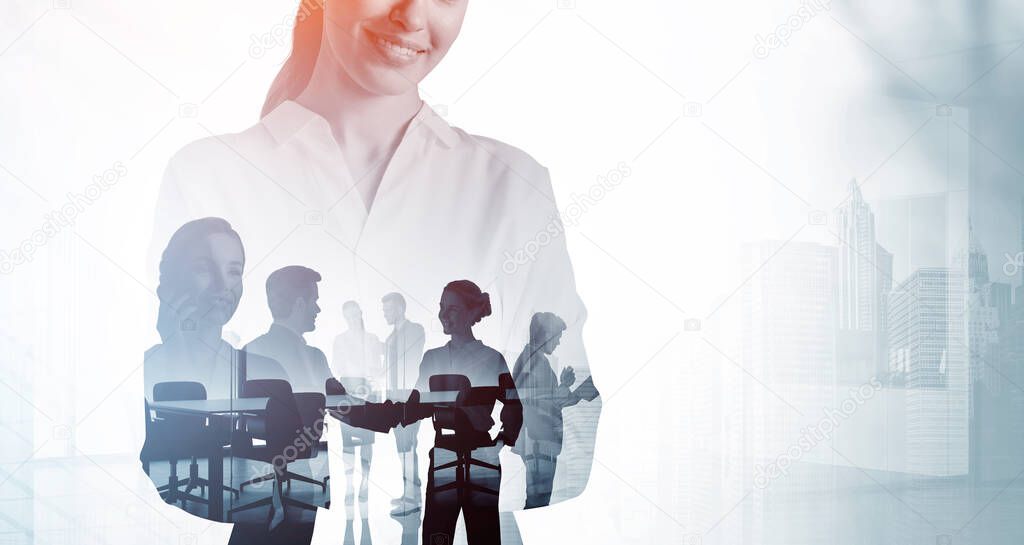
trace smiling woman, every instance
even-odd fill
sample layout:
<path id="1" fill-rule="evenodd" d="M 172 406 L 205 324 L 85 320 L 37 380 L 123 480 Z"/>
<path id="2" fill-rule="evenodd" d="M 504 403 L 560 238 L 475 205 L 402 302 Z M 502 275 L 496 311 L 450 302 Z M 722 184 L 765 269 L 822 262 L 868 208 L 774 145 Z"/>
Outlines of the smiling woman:
<path id="1" fill-rule="evenodd" d="M 422 2 L 407 2 L 408 8 L 395 10 L 392 1 L 303 0 L 297 15 L 292 53 L 272 85 L 263 113 L 268 114 L 285 99 L 294 99 L 305 90 L 314 76 L 324 76 L 328 78 L 346 77 L 370 94 L 392 96 L 415 91 L 418 84 L 441 61 L 457 38 L 464 18 L 468 0 L 443 0 L 428 2 L 429 6 L 421 6 Z"/>
<path id="2" fill-rule="evenodd" d="M 215 136 L 191 143 L 170 159 L 157 207 L 154 247 L 176 226 L 196 216 L 225 217 L 242 235 L 255 264 L 249 268 L 242 283 L 261 287 L 268 272 L 287 265 L 301 265 L 321 272 L 320 294 L 324 313 L 310 342 L 317 343 L 341 331 L 339 302 L 352 300 L 369 309 L 386 293 L 399 293 L 410 303 L 406 317 L 415 323 L 438 323 L 430 318 L 438 291 L 454 278 L 470 278 L 491 294 L 492 318 L 478 326 L 477 336 L 502 354 L 514 354 L 527 342 L 531 315 L 544 311 L 558 314 L 568 324 L 559 353 L 583 380 L 591 375 L 581 336 L 587 312 L 578 296 L 564 236 L 554 237 L 523 265 L 503 270 L 505 260 L 542 231 L 563 232 L 547 169 L 515 147 L 452 127 L 420 99 L 419 86 L 457 40 L 466 11 L 468 0 L 329 0 L 323 4 L 306 0 L 297 12 L 292 53 L 269 88 L 260 122 L 240 133 Z M 565 443 L 549 501 L 556 502 L 577 496 L 587 484 L 601 400 L 594 399 L 565 410 Z M 264 328 L 266 311 L 250 298 L 241 300 L 231 327 L 245 339 Z M 512 483 L 500 494 L 500 509 L 509 512 L 523 507 L 522 486 Z M 439 330 L 427 332 L 427 344 L 442 344 Z M 511 516 L 503 518 L 503 534 L 515 534 Z M 505 472 L 509 479 L 524 479 L 519 472 Z"/>

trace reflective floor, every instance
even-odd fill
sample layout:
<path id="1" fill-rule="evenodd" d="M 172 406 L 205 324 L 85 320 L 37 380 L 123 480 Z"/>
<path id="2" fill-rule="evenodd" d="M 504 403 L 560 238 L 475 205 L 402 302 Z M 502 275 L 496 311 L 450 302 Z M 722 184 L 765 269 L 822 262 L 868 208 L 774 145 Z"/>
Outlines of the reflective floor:
<path id="1" fill-rule="evenodd" d="M 641 484 L 626 485 L 607 468 L 597 464 L 585 496 L 564 505 L 518 514 L 524 542 L 542 543 L 562 539 L 591 543 L 772 544 L 1016 544 L 1024 542 L 1024 480 L 971 484 L 961 479 L 930 479 L 803 464 L 766 488 L 732 493 L 723 482 L 715 487 L 680 487 L 675 497 L 660 497 Z M 5 484 L 0 502 L 0 544 L 47 544 L 164 543 L 180 545 L 227 542 L 231 525 L 212 523 L 161 503 L 154 493 L 146 493 L 146 476 L 127 458 L 75 458 L 30 462 L 12 474 L 13 467 L 3 466 Z M 290 509 L 287 520 L 298 523 L 316 523 L 314 543 L 417 543 L 419 539 L 419 513 L 399 519 L 389 517 L 391 490 L 397 491 L 397 481 L 382 473 L 383 483 L 371 484 L 366 505 L 352 504 L 353 519 L 348 518 L 341 492 L 330 508 L 311 513 Z M 318 487 L 295 483 L 290 494 L 308 503 L 324 500 Z M 267 515 L 263 508 L 240 515 L 238 521 L 258 523 Z M 239 503 L 259 499 L 270 490 L 247 488 Z M 247 471 L 237 462 L 233 470 L 237 479 Z M 188 505 L 201 515 L 203 507 Z"/>

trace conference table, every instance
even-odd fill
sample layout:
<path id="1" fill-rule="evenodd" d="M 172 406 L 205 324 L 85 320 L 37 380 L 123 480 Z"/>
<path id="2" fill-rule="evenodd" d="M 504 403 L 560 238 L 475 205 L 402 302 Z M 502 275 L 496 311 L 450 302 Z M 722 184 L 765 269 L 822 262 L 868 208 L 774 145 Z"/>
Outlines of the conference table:
<path id="1" fill-rule="evenodd" d="M 151 402 L 150 409 L 158 414 L 171 415 L 196 416 L 212 419 L 231 419 L 243 416 L 258 416 L 265 413 L 268 397 L 192 400 Z M 208 477 L 210 494 L 208 506 L 208 520 L 222 521 L 224 517 L 224 507 L 223 490 L 224 476 L 223 472 L 224 448 L 217 448 L 208 453 Z M 326 411 L 339 419 L 346 413 L 348 408 L 362 406 L 372 402 L 365 399 L 345 394 L 326 395 Z M 458 392 L 454 391 L 421 392 L 419 404 L 437 407 L 450 407 L 455 405 L 458 397 Z M 384 395 L 387 400 L 395 402 L 406 402 L 413 390 L 390 390 Z M 505 391 L 506 400 L 518 399 L 518 395 L 515 389 Z"/>
<path id="2" fill-rule="evenodd" d="M 198 416 L 210 419 L 230 419 L 248 415 L 257 416 L 265 413 L 268 397 L 192 400 L 151 402 L 150 409 L 158 414 L 171 415 Z M 208 477 L 210 494 L 207 519 L 222 522 L 224 515 L 223 485 L 224 479 L 223 468 L 224 448 L 217 448 L 208 453 Z M 343 415 L 348 408 L 366 405 L 368 400 L 345 394 L 326 395 L 326 410 L 334 416 Z M 426 392 L 420 395 L 420 403 L 438 406 L 450 406 L 456 404 L 457 392 Z M 387 399 L 394 401 L 406 401 L 411 390 L 388 392 Z"/>

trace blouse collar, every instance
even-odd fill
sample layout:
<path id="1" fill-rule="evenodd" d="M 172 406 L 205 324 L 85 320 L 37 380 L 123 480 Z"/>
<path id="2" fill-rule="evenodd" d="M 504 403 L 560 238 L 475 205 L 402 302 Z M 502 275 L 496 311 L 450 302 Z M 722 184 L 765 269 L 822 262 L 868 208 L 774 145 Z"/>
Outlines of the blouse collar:
<path id="1" fill-rule="evenodd" d="M 319 121 L 324 127 L 329 127 L 328 121 L 318 114 L 291 100 L 286 100 L 260 120 L 263 125 L 279 145 L 283 145 L 294 137 L 309 124 L 315 120 Z M 434 110 L 423 101 L 421 107 L 410 123 L 410 128 L 417 128 L 420 124 L 435 135 L 444 146 L 450 148 L 454 146 L 457 141 L 458 136 L 455 130 Z"/>

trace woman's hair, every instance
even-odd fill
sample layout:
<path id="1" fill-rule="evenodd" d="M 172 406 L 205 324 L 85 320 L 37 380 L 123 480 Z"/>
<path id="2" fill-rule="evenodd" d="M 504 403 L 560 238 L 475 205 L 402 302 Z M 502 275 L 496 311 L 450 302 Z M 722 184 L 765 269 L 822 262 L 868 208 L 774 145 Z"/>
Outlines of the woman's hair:
<path id="1" fill-rule="evenodd" d="M 476 313 L 473 323 L 477 323 L 483 318 L 491 315 L 492 311 L 489 294 L 481 291 L 479 287 L 471 281 L 467 280 L 457 280 L 449 283 L 445 286 L 444 291 L 450 291 L 456 294 L 465 305 Z"/>
<path id="2" fill-rule="evenodd" d="M 260 117 L 266 116 L 284 101 L 296 98 L 307 86 L 315 68 L 321 45 L 325 18 L 325 0 L 301 0 L 296 15 L 293 33 L 292 51 L 273 81 L 266 97 Z"/>
<path id="3" fill-rule="evenodd" d="M 554 314 L 549 312 L 537 312 L 532 316 L 529 328 L 530 340 L 530 344 L 538 348 L 542 346 L 567 328 L 566 323 L 561 318 Z"/>
<path id="4" fill-rule="evenodd" d="M 222 233 L 231 235 L 237 240 L 242 251 L 243 263 L 245 259 L 244 246 L 239 235 L 225 219 L 214 217 L 207 217 L 188 222 L 175 231 L 162 254 L 159 266 L 159 282 L 157 293 L 160 302 L 157 328 L 162 340 L 166 341 L 177 332 L 179 326 L 176 311 L 170 305 L 180 294 L 186 285 L 187 277 L 186 262 L 187 250 L 212 235 Z"/>

